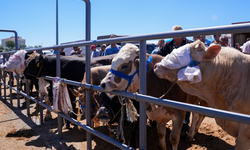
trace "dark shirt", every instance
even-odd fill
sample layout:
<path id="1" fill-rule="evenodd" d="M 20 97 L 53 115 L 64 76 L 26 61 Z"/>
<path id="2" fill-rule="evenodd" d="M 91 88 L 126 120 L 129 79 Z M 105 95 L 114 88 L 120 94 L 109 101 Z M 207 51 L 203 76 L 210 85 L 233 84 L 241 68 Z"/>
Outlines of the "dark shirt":
<path id="1" fill-rule="evenodd" d="M 192 43 L 192 41 L 187 39 L 188 38 L 183 38 L 183 40 L 180 46 L 177 46 L 172 39 L 171 41 L 165 43 L 165 44 L 157 53 L 158 55 L 165 56 L 169 54 L 174 50 L 172 49 L 176 49 L 188 43 Z"/>

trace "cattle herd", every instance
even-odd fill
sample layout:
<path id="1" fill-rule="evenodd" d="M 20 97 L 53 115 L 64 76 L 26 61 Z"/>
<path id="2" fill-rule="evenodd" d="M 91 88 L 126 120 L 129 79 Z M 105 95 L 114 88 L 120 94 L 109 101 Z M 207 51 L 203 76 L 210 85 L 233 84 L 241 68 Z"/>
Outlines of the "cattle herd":
<path id="1" fill-rule="evenodd" d="M 172 62 L 183 64 L 182 60 L 175 60 L 169 57 L 164 57 L 157 55 L 146 55 L 147 59 L 152 59 L 148 64 L 146 77 L 147 83 L 147 95 L 156 97 L 160 97 L 168 90 L 170 91 L 162 98 L 169 99 L 181 102 L 216 108 L 246 114 L 250 114 L 250 100 L 248 100 L 250 96 L 248 91 L 250 71 L 250 56 L 245 55 L 232 48 L 214 45 L 207 48 L 201 41 L 198 40 L 186 46 L 188 46 L 187 53 L 192 60 L 199 62 L 196 68 L 200 69 L 201 81 L 193 83 L 193 79 L 187 80 L 180 79 L 180 73 L 183 68 L 171 68 Z M 135 135 L 139 129 L 138 116 L 139 118 L 139 102 L 135 100 L 109 94 L 113 90 L 127 91 L 132 93 L 139 92 L 139 48 L 132 44 L 127 44 L 120 49 L 118 54 L 93 58 L 91 60 L 91 84 L 99 86 L 108 93 L 91 90 L 91 127 L 99 127 L 99 123 L 108 124 L 110 129 L 109 133 L 110 137 L 114 138 L 135 148 Z M 172 130 L 169 137 L 173 150 L 177 150 L 180 138 L 181 131 L 186 111 L 176 109 L 151 103 L 146 103 L 146 113 L 148 120 L 155 121 L 159 140 L 160 149 L 166 150 L 166 123 L 172 120 Z M 37 78 L 44 76 L 56 77 L 56 55 L 43 55 L 36 53 L 27 53 L 22 55 L 16 57 L 23 61 L 21 71 L 10 63 L 6 63 L 3 69 L 9 71 L 16 72 L 18 76 L 22 76 L 34 83 L 38 82 Z M 216 118 L 216 123 L 225 131 L 236 138 L 235 150 L 246 150 L 250 149 L 250 126 L 245 124 L 235 122 L 222 119 Z M 85 57 L 60 56 L 61 68 L 61 78 L 75 81 L 85 83 Z M 85 106 L 86 102 L 85 95 L 86 89 L 79 87 L 68 85 L 69 93 L 74 112 L 80 111 L 85 112 Z M 187 138 L 187 142 L 192 141 L 200 126 L 205 116 L 200 114 L 193 113 L 191 125 Z M 124 126 L 130 126 L 130 139 L 123 139 L 123 130 Z M 128 80 L 119 75 L 113 73 L 115 71 L 125 76 L 129 76 L 134 75 L 131 83 L 128 87 Z M 49 80 L 48 95 L 52 101 L 52 84 Z M 50 119 L 49 111 L 47 111 L 45 119 Z M 77 118 L 76 114 L 67 114 L 75 119 Z M 65 128 L 70 128 L 69 122 L 65 122 Z M 192 75 L 195 80 L 197 75 Z M 113 127 L 116 122 L 117 128 Z M 75 104 L 77 99 L 78 105 Z M 176 48 L 175 52 L 179 52 Z M 20 64 L 15 66 L 20 67 Z M 177 84 L 173 85 L 176 81 Z"/>

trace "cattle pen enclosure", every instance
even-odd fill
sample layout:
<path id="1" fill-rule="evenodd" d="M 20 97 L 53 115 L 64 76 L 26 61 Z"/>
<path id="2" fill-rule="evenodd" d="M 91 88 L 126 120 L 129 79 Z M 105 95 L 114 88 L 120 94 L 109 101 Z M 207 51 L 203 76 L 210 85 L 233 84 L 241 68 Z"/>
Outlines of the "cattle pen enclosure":
<path id="1" fill-rule="evenodd" d="M 140 101 L 140 124 L 139 141 L 138 147 L 141 149 L 147 149 L 147 145 L 146 138 L 148 133 L 146 123 L 146 102 L 154 103 L 187 111 L 199 113 L 206 115 L 247 124 L 250 124 L 250 116 L 242 114 L 210 108 L 207 108 L 189 104 L 177 102 L 169 100 L 157 98 L 145 95 L 146 93 L 146 40 L 159 39 L 163 38 L 184 37 L 198 35 L 206 35 L 226 33 L 237 33 L 250 32 L 250 24 L 238 25 L 232 25 L 216 27 L 205 28 L 186 30 L 171 32 L 166 32 L 154 34 L 133 36 L 100 40 L 90 41 L 90 6 L 89 2 L 86 2 L 87 5 L 86 10 L 86 41 L 81 43 L 64 45 L 60 45 L 48 47 L 37 48 L 26 50 L 29 51 L 37 51 L 55 48 L 56 49 L 69 47 L 76 46 L 86 46 L 86 80 L 87 84 L 83 84 L 75 81 L 63 80 L 64 83 L 71 84 L 77 86 L 85 87 L 87 89 L 91 89 L 105 92 L 98 86 L 90 85 L 90 45 L 95 44 L 111 43 L 112 42 L 116 43 L 120 42 L 133 41 L 140 41 L 140 94 L 134 93 L 130 93 L 119 91 L 115 91 L 110 93 L 118 95 L 136 99 Z M 86 96 L 87 98 L 87 109 L 86 113 L 87 117 L 86 121 L 86 125 L 75 120 L 62 113 L 57 113 L 57 119 L 55 119 L 58 125 L 57 132 L 58 130 L 58 138 L 64 138 L 65 134 L 62 130 L 62 118 L 66 119 L 86 130 L 86 134 L 84 134 L 82 138 L 86 140 L 87 145 L 84 149 L 92 149 L 92 140 L 91 134 L 92 134 L 122 149 L 133 149 L 123 144 L 110 138 L 106 135 L 90 127 L 90 93 L 87 92 Z M 30 109 L 29 98 L 33 101 L 37 101 L 36 99 L 28 95 L 13 88 L 17 92 L 27 98 L 26 103 L 27 109 L 26 113 L 29 118 L 31 113 Z M 3 71 L 4 76 L 1 84 L 4 85 L 4 90 L 1 94 L 3 102 L 5 102 L 7 93 L 6 92 L 6 88 L 12 88 L 6 84 L 6 80 L 5 71 Z M 57 50 L 57 76 L 60 77 L 60 57 L 59 50 Z M 54 109 L 50 107 L 41 102 L 37 103 L 41 106 L 40 110 L 44 107 L 52 111 Z M 43 111 L 40 112 L 40 116 L 39 120 L 42 124 L 46 125 L 46 123 L 43 123 Z M 13 104 L 13 98 L 14 97 L 10 96 L 10 103 Z M 45 79 L 52 80 L 54 77 L 47 77 L 46 75 Z M 15 53 L 13 52 L 3 52 L 2 54 Z M 12 91 L 10 89 L 10 95 L 12 95 Z M 18 101 L 18 107 L 20 104 Z"/>
<path id="2" fill-rule="evenodd" d="M 0 131 L 0 145 L 2 149 L 25 149 L 30 150 L 35 149 L 39 150 L 46 149 L 86 149 L 86 131 L 82 129 L 80 131 L 77 127 L 71 126 L 72 129 L 63 129 L 63 136 L 61 140 L 59 137 L 57 127 L 57 114 L 52 113 L 52 120 L 45 122 L 40 126 L 40 116 L 39 112 L 35 110 L 35 103 L 31 101 L 30 110 L 30 117 L 27 116 L 26 101 L 24 97 L 20 97 L 20 108 L 17 107 L 16 91 L 13 91 L 13 105 L 10 104 L 9 93 L 9 88 L 7 88 L 7 102 L 0 101 L 0 122 L 1 126 Z M 232 150 L 235 144 L 234 137 L 230 136 L 217 125 L 216 124 L 213 118 L 207 118 L 203 122 L 199 131 L 199 134 L 197 134 L 194 142 L 188 143 L 185 139 L 181 139 L 180 142 L 179 149 L 182 150 L 186 149 L 190 150 L 195 149 L 199 150 L 208 149 L 224 149 Z M 158 137 L 156 129 L 147 124 L 147 138 L 150 139 L 147 143 L 147 149 L 157 149 L 159 145 L 158 144 Z M 97 150 L 109 149 L 113 149 L 115 147 L 110 144 L 106 142 L 95 136 L 92 136 L 92 149 Z M 98 131 L 108 136 L 108 126 L 101 126 L 94 129 Z M 167 132 L 167 136 L 171 133 L 171 124 L 165 126 L 168 128 Z M 171 149 L 171 145 L 168 138 L 166 140 L 168 149 Z M 4 92 L 3 85 L 2 86 L 2 93 Z M 84 119 L 81 123 L 85 123 Z M 137 134 L 137 139 L 139 136 Z M 137 141 L 137 146 L 139 144 Z M 16 85 L 16 82 L 13 83 Z"/>

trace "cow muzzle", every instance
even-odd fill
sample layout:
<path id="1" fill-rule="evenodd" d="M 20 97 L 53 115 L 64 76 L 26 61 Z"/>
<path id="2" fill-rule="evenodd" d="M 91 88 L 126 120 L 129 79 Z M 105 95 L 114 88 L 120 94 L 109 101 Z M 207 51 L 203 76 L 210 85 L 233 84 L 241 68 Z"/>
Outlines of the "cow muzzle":
<path id="1" fill-rule="evenodd" d="M 107 123 L 111 121 L 109 120 L 111 120 L 113 116 L 112 115 L 111 110 L 104 106 L 101 106 L 98 110 L 96 115 L 99 120 L 104 123 Z"/>

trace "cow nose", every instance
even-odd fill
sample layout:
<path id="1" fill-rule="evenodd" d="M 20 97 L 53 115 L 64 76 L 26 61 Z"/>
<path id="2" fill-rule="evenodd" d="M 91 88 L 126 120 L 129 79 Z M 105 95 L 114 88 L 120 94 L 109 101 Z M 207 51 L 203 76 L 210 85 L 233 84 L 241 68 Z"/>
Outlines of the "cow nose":
<path id="1" fill-rule="evenodd" d="M 105 89 L 106 85 L 105 83 L 102 83 L 101 86 L 102 89 Z"/>

